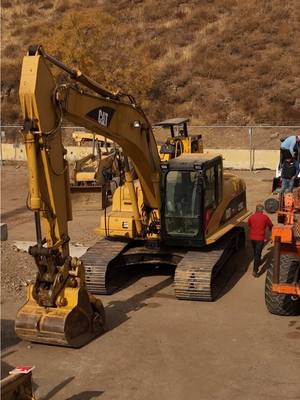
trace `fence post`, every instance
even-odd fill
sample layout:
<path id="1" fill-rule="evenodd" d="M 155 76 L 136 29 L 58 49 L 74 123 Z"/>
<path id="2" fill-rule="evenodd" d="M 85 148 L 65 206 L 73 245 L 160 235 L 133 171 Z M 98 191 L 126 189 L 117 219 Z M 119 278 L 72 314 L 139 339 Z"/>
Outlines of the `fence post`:
<path id="1" fill-rule="evenodd" d="M 0 164 L 1 166 L 4 165 L 3 156 L 3 152 L 2 145 L 3 141 L 5 138 L 5 133 L 4 129 L 3 131 L 1 130 L 0 146 Z"/>
<path id="2" fill-rule="evenodd" d="M 248 130 L 249 136 L 249 170 L 252 171 L 253 171 L 253 166 L 254 168 L 253 161 L 253 144 L 252 129 L 254 128 L 250 127 Z"/>

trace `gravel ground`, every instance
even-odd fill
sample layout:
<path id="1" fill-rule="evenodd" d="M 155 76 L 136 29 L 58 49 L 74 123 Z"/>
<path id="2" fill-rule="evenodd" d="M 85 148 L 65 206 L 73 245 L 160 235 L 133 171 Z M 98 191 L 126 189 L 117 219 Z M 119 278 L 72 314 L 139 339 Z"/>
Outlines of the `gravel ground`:
<path id="1" fill-rule="evenodd" d="M 236 273 L 226 287 L 222 296 L 215 302 L 201 302 L 179 301 L 175 299 L 172 283 L 174 277 L 165 271 L 158 272 L 142 271 L 125 288 L 110 296 L 101 296 L 106 312 L 106 333 L 82 348 L 77 350 L 22 341 L 14 333 L 14 323 L 17 310 L 25 301 L 26 284 L 35 274 L 36 268 L 30 256 L 13 248 L 13 240 L 36 240 L 32 213 L 24 207 L 27 193 L 26 169 L 22 167 L 6 166 L 2 169 L 3 182 L 2 189 L 2 220 L 8 224 L 9 241 L 2 244 L 2 265 L 1 348 L 2 352 L 1 373 L 3 378 L 16 365 L 28 364 L 36 367 L 33 373 L 35 397 L 41 400 L 154 400 L 168 399 L 177 400 L 300 400 L 299 372 L 300 368 L 300 317 L 284 318 L 269 314 L 264 304 L 264 274 L 255 280 L 252 276 L 252 250 L 248 242 L 245 252 L 236 254 L 230 261 L 236 265 Z M 73 195 L 73 220 L 70 224 L 70 236 L 74 242 L 88 244 L 98 238 L 93 230 L 98 225 L 100 213 L 97 196 Z M 247 203 L 251 211 L 270 194 L 273 171 L 261 171 L 253 173 L 245 171 L 235 172 L 247 182 Z M 271 245 L 264 247 L 264 258 L 268 258 Z"/>
<path id="2" fill-rule="evenodd" d="M 10 241 L 1 243 L 1 298 L 13 297 L 17 296 L 24 299 L 26 288 L 30 282 L 30 281 L 34 279 L 36 271 L 36 267 L 33 258 L 28 253 L 18 250 Z"/>

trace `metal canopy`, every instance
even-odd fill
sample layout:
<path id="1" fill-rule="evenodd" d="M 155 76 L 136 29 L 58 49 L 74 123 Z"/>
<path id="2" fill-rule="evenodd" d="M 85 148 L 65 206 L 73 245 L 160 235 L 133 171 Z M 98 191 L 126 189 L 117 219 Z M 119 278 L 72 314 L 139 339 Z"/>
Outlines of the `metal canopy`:
<path id="1" fill-rule="evenodd" d="M 187 123 L 191 120 L 188 118 L 171 118 L 173 119 L 168 119 L 154 124 L 154 126 L 170 127 L 172 126 L 181 125 L 185 123 Z"/>
<path id="2" fill-rule="evenodd" d="M 169 165 L 168 166 L 170 170 L 191 170 L 195 169 L 196 163 L 199 168 L 196 169 L 203 169 L 222 162 L 222 156 L 208 153 L 186 153 L 179 156 L 169 160 L 161 164 Z"/>
<path id="3" fill-rule="evenodd" d="M 182 136 L 186 137 L 188 136 L 187 127 L 187 122 L 191 121 L 188 119 L 190 118 L 174 118 L 166 120 L 165 120 L 155 124 L 154 126 L 160 126 L 164 128 L 170 128 L 172 138 L 174 138 L 175 134 L 174 126 L 175 128 L 176 126 L 177 134 L 176 136 Z M 179 127 L 182 126 L 183 126 L 183 133 L 181 134 L 179 134 Z"/>

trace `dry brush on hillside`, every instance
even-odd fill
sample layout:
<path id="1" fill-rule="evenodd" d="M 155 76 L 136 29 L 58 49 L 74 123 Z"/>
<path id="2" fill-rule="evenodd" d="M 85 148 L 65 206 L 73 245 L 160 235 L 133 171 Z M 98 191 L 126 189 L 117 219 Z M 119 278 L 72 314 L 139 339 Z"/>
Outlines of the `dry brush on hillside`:
<path id="1" fill-rule="evenodd" d="M 300 124 L 300 45 L 298 40 L 300 28 L 300 4 L 298 0 L 291 0 L 285 3 L 280 0 L 247 0 L 243 1 L 233 0 L 164 0 L 91 0 L 83 2 L 72 0 L 40 1 L 2 0 L 3 35 L 2 52 L 2 79 L 3 123 L 20 121 L 17 93 L 22 55 L 31 43 L 42 43 L 48 51 L 72 66 L 80 68 L 105 86 L 114 90 L 119 88 L 134 95 L 153 122 L 162 118 L 176 116 L 190 116 L 194 123 L 213 124 Z"/>

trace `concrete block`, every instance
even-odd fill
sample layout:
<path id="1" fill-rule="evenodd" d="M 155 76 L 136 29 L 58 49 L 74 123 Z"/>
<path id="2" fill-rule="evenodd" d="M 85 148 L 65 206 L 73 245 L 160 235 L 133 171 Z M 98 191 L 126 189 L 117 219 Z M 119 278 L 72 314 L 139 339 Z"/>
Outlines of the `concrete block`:
<path id="1" fill-rule="evenodd" d="M 6 241 L 8 238 L 8 230 L 7 225 L 6 223 L 2 223 L 0 224 L 1 234 L 1 241 Z"/>

